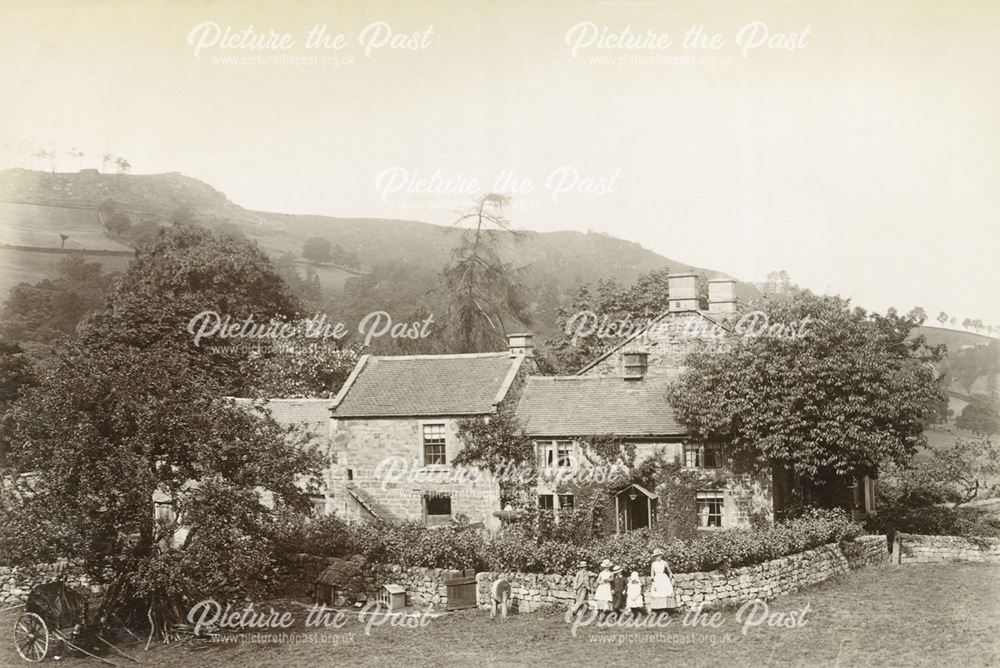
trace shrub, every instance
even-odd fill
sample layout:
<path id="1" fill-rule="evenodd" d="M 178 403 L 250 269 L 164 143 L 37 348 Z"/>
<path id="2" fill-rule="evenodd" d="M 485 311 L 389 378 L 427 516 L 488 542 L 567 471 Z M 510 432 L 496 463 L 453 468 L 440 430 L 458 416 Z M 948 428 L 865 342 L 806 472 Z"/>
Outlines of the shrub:
<path id="1" fill-rule="evenodd" d="M 691 572 L 730 568 L 760 563 L 822 545 L 853 539 L 862 533 L 861 526 L 839 511 L 812 509 L 795 519 L 761 527 L 702 533 L 693 539 L 664 542 L 655 533 L 644 530 L 615 535 L 584 545 L 540 536 L 531 523 L 510 524 L 488 537 L 473 529 L 457 524 L 431 529 L 412 522 L 393 525 L 351 524 L 335 518 L 322 518 L 309 523 L 299 537 L 301 543 L 290 551 L 342 557 L 360 554 L 369 561 L 438 568 L 547 573 L 572 572 L 582 558 L 594 565 L 606 558 L 628 570 L 648 570 L 652 551 L 661 546 L 674 572 Z"/>

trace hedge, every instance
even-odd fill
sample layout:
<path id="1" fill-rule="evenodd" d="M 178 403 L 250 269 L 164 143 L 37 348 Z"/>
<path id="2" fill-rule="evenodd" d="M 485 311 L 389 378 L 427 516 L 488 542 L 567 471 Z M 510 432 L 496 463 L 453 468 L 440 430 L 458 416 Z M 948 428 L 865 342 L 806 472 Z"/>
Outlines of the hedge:
<path id="1" fill-rule="evenodd" d="M 844 513 L 826 510 L 810 510 L 799 518 L 755 528 L 705 532 L 694 539 L 664 542 L 659 536 L 645 530 L 616 535 L 585 545 L 536 538 L 523 528 L 507 527 L 493 534 L 486 534 L 459 524 L 431 529 L 412 523 L 393 525 L 350 524 L 336 517 L 326 517 L 315 520 L 288 537 L 282 546 L 285 551 L 330 556 L 362 555 L 369 561 L 424 567 L 546 573 L 571 572 L 579 561 L 585 559 L 594 565 L 606 558 L 627 570 L 646 571 L 653 550 L 660 547 L 674 572 L 706 571 L 752 565 L 830 543 L 853 539 L 862 533 L 862 528 Z"/>

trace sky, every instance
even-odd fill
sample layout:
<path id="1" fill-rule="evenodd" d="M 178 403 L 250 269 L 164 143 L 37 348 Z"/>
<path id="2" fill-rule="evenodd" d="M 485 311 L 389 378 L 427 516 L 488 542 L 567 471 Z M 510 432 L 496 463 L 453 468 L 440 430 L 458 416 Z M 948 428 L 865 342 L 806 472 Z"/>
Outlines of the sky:
<path id="1" fill-rule="evenodd" d="M 97 166 L 104 152 L 127 157 L 134 173 L 180 172 L 207 182 L 247 209 L 336 216 L 414 219 L 446 224 L 476 195 L 501 189 L 513 195 L 508 215 L 515 226 L 536 230 L 592 230 L 619 236 L 686 263 L 717 269 L 745 281 L 761 281 L 769 271 L 785 269 L 794 282 L 818 292 L 840 294 L 869 309 L 924 307 L 933 320 L 940 311 L 1000 325 L 1000 187 L 999 2 L 733 0 L 438 2 L 157 2 L 0 0 L 0 166 L 29 166 L 34 149 L 53 150 L 58 171 Z M 81 160 L 67 155 L 72 146 L 85 152 Z"/>

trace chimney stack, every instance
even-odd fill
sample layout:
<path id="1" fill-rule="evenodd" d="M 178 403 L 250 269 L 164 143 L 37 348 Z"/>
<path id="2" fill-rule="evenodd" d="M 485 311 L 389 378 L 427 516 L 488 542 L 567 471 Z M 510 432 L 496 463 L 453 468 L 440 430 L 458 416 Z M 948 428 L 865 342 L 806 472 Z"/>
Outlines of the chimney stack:
<path id="1" fill-rule="evenodd" d="M 735 279 L 723 277 L 719 277 L 708 280 L 709 306 L 709 312 L 714 313 L 731 313 L 735 311 L 736 303 L 736 295 L 735 291 L 736 283 Z"/>
<path id="2" fill-rule="evenodd" d="M 515 333 L 508 335 L 508 345 L 511 358 L 521 356 L 527 358 L 533 358 L 533 333 Z"/>
<path id="3" fill-rule="evenodd" d="M 693 273 L 668 274 L 669 307 L 668 312 L 696 311 L 699 307 L 696 284 L 697 276 Z"/>

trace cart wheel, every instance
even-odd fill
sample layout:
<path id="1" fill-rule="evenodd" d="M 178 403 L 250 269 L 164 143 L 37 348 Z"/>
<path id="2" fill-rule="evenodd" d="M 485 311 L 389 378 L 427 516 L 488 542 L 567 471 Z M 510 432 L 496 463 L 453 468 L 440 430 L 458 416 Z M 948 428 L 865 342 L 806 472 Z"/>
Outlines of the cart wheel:
<path id="1" fill-rule="evenodd" d="M 49 635 L 47 627 L 44 621 L 38 614 L 28 612 L 21 615 L 17 620 L 14 627 L 14 642 L 16 650 L 23 659 L 30 662 L 40 662 L 45 658 L 49 647 Z"/>

